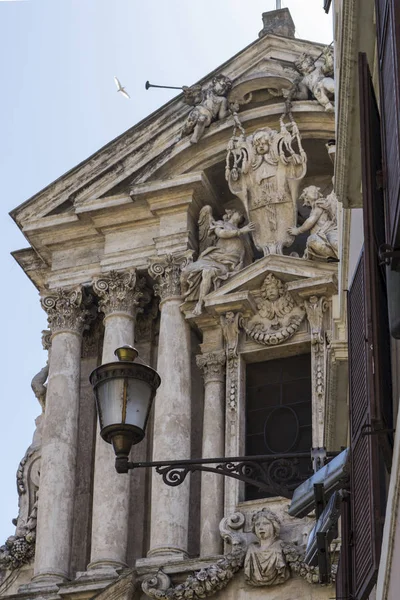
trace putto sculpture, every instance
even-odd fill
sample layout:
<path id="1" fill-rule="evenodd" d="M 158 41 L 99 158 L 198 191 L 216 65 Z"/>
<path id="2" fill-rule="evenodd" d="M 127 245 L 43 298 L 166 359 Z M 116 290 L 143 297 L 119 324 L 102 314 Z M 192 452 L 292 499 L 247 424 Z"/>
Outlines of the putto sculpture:
<path id="1" fill-rule="evenodd" d="M 276 345 L 285 341 L 294 335 L 299 328 L 305 316 L 305 311 L 304 307 L 297 305 L 291 294 L 287 289 L 286 284 L 276 277 L 273 273 L 269 273 L 265 278 L 260 290 L 258 297 L 256 297 L 257 314 L 248 321 L 243 323 L 243 327 L 249 337 L 258 343 L 264 345 Z"/>
<path id="2" fill-rule="evenodd" d="M 289 232 L 289 227 L 296 225 L 298 188 L 307 171 L 307 157 L 302 147 L 299 131 L 294 120 L 285 125 L 283 116 L 280 120 L 280 131 L 265 127 L 248 136 L 231 137 L 228 147 L 226 165 L 226 176 L 231 192 L 241 200 L 244 206 L 249 220 L 256 224 L 252 236 L 255 246 L 265 254 L 283 254 L 283 248 L 290 246 L 295 239 Z"/>
<path id="3" fill-rule="evenodd" d="M 292 88 L 287 92 L 287 104 L 290 104 L 292 100 L 296 100 L 308 99 L 310 93 L 324 108 L 328 112 L 334 112 L 334 106 L 335 85 L 333 77 L 334 70 L 333 53 L 330 45 L 323 50 L 322 54 L 323 64 L 317 64 L 317 59 L 306 53 L 301 54 L 299 58 L 294 63 L 298 73 Z"/>
<path id="4" fill-rule="evenodd" d="M 182 291 L 186 301 L 197 300 L 193 315 L 201 314 L 205 296 L 213 289 L 217 289 L 225 281 L 244 267 L 245 255 L 245 245 L 243 236 L 253 231 L 255 227 L 253 223 L 240 227 L 244 220 L 242 213 L 236 210 L 226 210 L 222 220 L 215 220 L 212 214 L 212 207 L 207 205 L 201 209 L 199 219 L 200 254 L 197 260 L 183 268 L 181 277 Z"/>
<path id="5" fill-rule="evenodd" d="M 337 219 L 337 197 L 333 191 L 325 199 L 317 186 L 309 186 L 303 190 L 299 199 L 303 201 L 303 206 L 310 207 L 311 211 L 309 216 L 301 226 L 289 228 L 289 233 L 295 236 L 309 231 L 304 257 L 313 260 L 338 260 L 338 242 Z"/>
<path id="6" fill-rule="evenodd" d="M 252 530 L 257 538 L 256 542 L 249 544 L 245 557 L 244 568 L 245 579 L 247 583 L 253 586 L 269 586 L 281 584 L 288 580 L 290 576 L 290 571 L 282 549 L 283 543 L 279 538 L 280 534 L 280 524 L 275 514 L 266 509 L 262 509 L 254 514 L 252 518 Z"/>
<path id="7" fill-rule="evenodd" d="M 195 85 L 190 87 L 183 87 L 184 97 L 184 101 L 189 105 L 194 107 L 190 112 L 181 130 L 179 139 L 191 134 L 190 143 L 197 143 L 202 136 L 205 130 L 214 121 L 227 117 L 230 113 L 229 103 L 227 99 L 227 96 L 232 86 L 232 81 L 226 76 L 221 74 L 215 76 L 212 81 L 208 86 Z"/>

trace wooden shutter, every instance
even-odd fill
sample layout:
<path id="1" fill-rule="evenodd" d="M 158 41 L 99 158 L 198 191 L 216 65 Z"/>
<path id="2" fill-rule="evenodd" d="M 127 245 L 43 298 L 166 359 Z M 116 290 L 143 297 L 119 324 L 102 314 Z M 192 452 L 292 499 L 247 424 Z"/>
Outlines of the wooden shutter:
<path id="1" fill-rule="evenodd" d="M 345 496 L 343 497 L 341 505 L 341 548 L 336 580 L 336 600 L 350 600 L 352 597 L 352 574 L 351 551 L 352 544 L 351 533 L 351 515 L 350 496 Z"/>
<path id="2" fill-rule="evenodd" d="M 365 271 L 365 306 L 368 346 L 368 384 L 370 400 L 371 426 L 377 429 L 393 429 L 393 413 L 390 340 L 385 273 L 385 266 L 380 265 L 379 249 L 385 242 L 385 213 L 383 193 L 380 176 L 382 169 L 382 157 L 380 131 L 380 119 L 371 77 L 365 53 L 360 53 L 359 58 L 361 152 L 362 160 L 362 186 L 363 204 Z M 392 453 L 392 434 L 379 435 L 380 444 L 388 471 L 390 472 Z"/>
<path id="3" fill-rule="evenodd" d="M 400 70 L 400 4 L 398 0 L 376 0 L 377 33 L 380 80 L 380 100 L 382 120 L 382 131 L 385 184 L 385 198 L 387 209 L 387 243 L 396 248 L 400 245 L 399 217 L 400 209 Z"/>
<path id="4" fill-rule="evenodd" d="M 384 272 L 379 263 L 378 248 L 385 240 L 385 224 L 383 198 L 378 175 L 381 169 L 380 122 L 371 79 L 365 54 L 359 54 L 361 144 L 364 235 L 364 246 L 348 296 L 348 322 L 350 390 L 351 491 L 352 553 L 352 597 L 362 600 L 367 598 L 376 580 L 380 554 L 385 503 L 385 463 L 390 469 L 391 453 L 391 437 L 386 433 L 377 433 L 382 429 L 390 428 L 392 424 L 392 402 L 390 356 L 390 345 Z"/>

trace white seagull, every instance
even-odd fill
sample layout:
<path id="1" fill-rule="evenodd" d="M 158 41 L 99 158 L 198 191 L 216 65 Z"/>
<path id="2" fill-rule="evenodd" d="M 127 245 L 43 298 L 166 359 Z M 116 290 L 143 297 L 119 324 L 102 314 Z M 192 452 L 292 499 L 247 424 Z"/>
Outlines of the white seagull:
<path id="1" fill-rule="evenodd" d="M 117 91 L 120 92 L 121 92 L 122 95 L 127 98 L 130 99 L 130 97 L 123 86 L 122 86 L 120 82 L 116 76 L 114 76 L 114 80 L 117 87 Z"/>

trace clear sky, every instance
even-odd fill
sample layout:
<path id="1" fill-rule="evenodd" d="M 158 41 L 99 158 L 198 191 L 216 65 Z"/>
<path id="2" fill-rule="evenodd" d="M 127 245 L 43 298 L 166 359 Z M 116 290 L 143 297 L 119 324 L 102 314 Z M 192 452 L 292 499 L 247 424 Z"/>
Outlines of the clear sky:
<path id="1" fill-rule="evenodd" d="M 0 254 L 3 291 L 0 295 L 3 338 L 2 355 L 3 372 L 0 411 L 1 450 L 0 455 L 0 545 L 15 531 L 10 519 L 18 515 L 18 500 L 15 481 L 17 467 L 32 439 L 34 420 L 41 410 L 30 388 L 30 380 L 45 364 L 46 356 L 41 347 L 41 330 L 46 327 L 45 314 L 40 307 L 38 292 L 8 253 L 27 246 L 25 239 L 7 213 L 176 95 L 170 90 L 145 90 L 144 82 L 182 86 L 194 83 L 255 40 L 262 26 L 261 13 L 275 8 L 275 0 L 89 0 L 0 0 L 0 51 L 1 61 L 0 130 L 1 134 L 0 155 L 1 209 Z M 281 5 L 289 7 L 296 26 L 296 37 L 329 44 L 333 38 L 331 16 L 323 13 L 323 0 L 284 0 Z M 130 102 L 117 93 L 113 79 L 116 74 L 131 95 Z"/>

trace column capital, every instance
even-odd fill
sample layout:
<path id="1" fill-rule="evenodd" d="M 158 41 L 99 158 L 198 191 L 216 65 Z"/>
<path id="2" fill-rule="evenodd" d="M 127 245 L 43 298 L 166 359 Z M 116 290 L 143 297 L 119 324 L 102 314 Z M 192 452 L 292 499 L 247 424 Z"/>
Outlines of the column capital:
<path id="1" fill-rule="evenodd" d="M 150 275 L 156 282 L 154 289 L 155 294 L 159 296 L 162 302 L 167 299 L 177 297 L 181 297 L 181 289 L 180 278 L 182 269 L 191 261 L 192 255 L 192 250 L 181 254 L 169 254 L 162 256 L 153 257 L 149 259 L 149 266 L 148 270 Z"/>
<path id="2" fill-rule="evenodd" d="M 196 362 L 198 367 L 202 370 L 205 384 L 206 384 L 212 381 L 219 381 L 223 382 L 225 373 L 226 355 L 225 351 L 221 350 L 219 351 L 215 351 L 202 354 L 196 356 Z"/>
<path id="3" fill-rule="evenodd" d="M 142 295 L 141 289 L 141 279 L 137 276 L 136 268 L 128 271 L 118 271 L 112 270 L 105 274 L 93 279 L 93 291 L 99 298 L 99 311 L 103 312 L 105 316 L 118 312 L 125 312 L 133 317 L 137 306 Z"/>
<path id="4" fill-rule="evenodd" d="M 69 331 L 80 335 L 89 316 L 90 312 L 87 308 L 84 299 L 82 285 L 74 289 L 68 289 L 59 288 L 53 292 L 45 294 L 41 297 L 41 302 L 42 308 L 47 312 L 49 326 L 51 330 L 52 335 L 64 331 Z"/>

